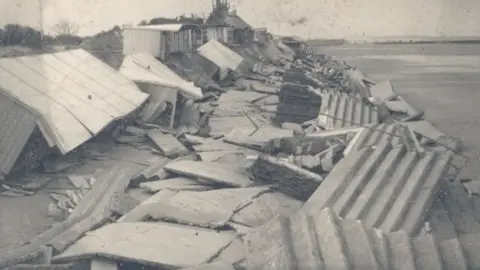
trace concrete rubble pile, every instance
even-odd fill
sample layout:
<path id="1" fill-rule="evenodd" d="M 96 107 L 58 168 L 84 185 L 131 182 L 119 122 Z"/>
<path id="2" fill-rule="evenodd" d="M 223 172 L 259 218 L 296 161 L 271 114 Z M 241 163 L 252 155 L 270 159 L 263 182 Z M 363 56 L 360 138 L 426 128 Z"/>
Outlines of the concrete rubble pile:
<path id="1" fill-rule="evenodd" d="M 390 82 L 375 83 L 354 68 L 325 56 L 318 56 L 299 49 L 293 58 L 283 44 L 277 41 L 279 59 L 243 48 L 235 49 L 248 59 L 248 69 L 237 70 L 234 86 L 211 88 L 205 79 L 202 98 L 151 99 L 137 118 L 124 123 L 115 134 L 115 140 L 89 142 L 72 158 L 81 164 L 64 169 L 58 175 L 71 187 L 65 192 L 51 192 L 52 202 L 47 211 L 59 221 L 45 232 L 20 245 L 3 249 L 0 253 L 0 269 L 174 269 L 476 269 L 480 264 L 478 235 L 471 234 L 439 239 L 431 227 L 431 213 L 440 192 L 446 184 L 446 176 L 455 177 L 456 171 L 451 169 L 457 159 L 460 147 L 457 142 L 438 131 L 394 91 Z M 173 118 L 160 119 L 169 105 Z M 185 58 L 170 60 L 179 65 Z"/>

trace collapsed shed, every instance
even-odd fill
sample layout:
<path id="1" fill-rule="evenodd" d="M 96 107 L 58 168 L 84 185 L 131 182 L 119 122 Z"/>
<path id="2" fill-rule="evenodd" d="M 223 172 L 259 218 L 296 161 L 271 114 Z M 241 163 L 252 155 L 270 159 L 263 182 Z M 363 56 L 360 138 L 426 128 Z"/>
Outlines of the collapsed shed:
<path id="1" fill-rule="evenodd" d="M 169 67 L 173 70 L 180 76 L 185 79 L 192 82 L 197 86 L 203 89 L 207 89 L 211 86 L 216 86 L 216 83 L 213 79 L 213 75 L 217 73 L 219 69 L 214 63 L 195 52 L 181 54 L 169 55 L 168 59 Z"/>
<path id="2" fill-rule="evenodd" d="M 133 112 L 147 100 L 148 95 L 141 92 L 134 83 L 100 60 L 82 49 L 39 55 L 0 59 L 0 91 L 3 95 L 21 106 L 36 117 L 36 124 L 49 148 L 55 147 L 61 154 L 66 154 L 107 128 L 114 121 L 125 117 Z"/>
<path id="3" fill-rule="evenodd" d="M 222 44 L 215 40 L 211 40 L 199 48 L 198 51 L 200 55 L 212 62 L 219 68 L 218 74 L 217 74 L 219 81 L 226 79 L 231 73 L 239 70 L 245 67 L 244 58 L 238 54 Z"/>
<path id="4" fill-rule="evenodd" d="M 166 66 L 151 55 L 147 53 L 136 53 L 131 55 L 126 56 L 120 69 L 120 72 L 137 83 L 142 90 L 150 95 L 149 101 L 142 114 L 142 120 L 147 121 L 160 115 L 166 108 L 166 102 L 173 106 L 169 125 L 173 128 L 175 116 L 175 109 L 179 93 L 190 99 L 198 99 L 203 97 L 202 90 L 190 82 L 187 82 Z"/>

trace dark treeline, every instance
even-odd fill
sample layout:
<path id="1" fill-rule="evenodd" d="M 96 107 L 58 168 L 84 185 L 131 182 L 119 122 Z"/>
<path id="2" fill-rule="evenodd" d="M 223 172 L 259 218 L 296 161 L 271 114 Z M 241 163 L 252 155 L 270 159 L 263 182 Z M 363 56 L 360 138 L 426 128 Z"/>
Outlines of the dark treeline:
<path id="1" fill-rule="evenodd" d="M 193 14 L 189 17 L 183 15 L 175 18 L 169 18 L 159 17 L 148 20 L 145 20 L 141 21 L 139 25 L 148 25 L 169 24 L 175 23 L 194 24 L 202 24 L 204 23 L 204 19 Z"/>
<path id="2" fill-rule="evenodd" d="M 81 44 L 83 40 L 87 39 L 88 37 L 84 38 L 73 35 L 62 34 L 55 36 L 44 34 L 42 32 L 31 27 L 17 24 L 8 24 L 3 27 L 5 28 L 0 28 L 0 46 L 7 46 L 18 45 L 33 48 L 41 48 L 46 45 L 77 45 Z M 151 25 L 160 24 L 178 23 L 201 24 L 205 23 L 203 19 L 194 15 L 189 17 L 183 15 L 176 18 L 164 18 L 160 17 L 149 20 L 144 20 L 138 25 Z M 103 31 L 89 38 L 99 38 L 119 29 L 119 27 L 117 26 L 108 31 Z"/>
<path id="3" fill-rule="evenodd" d="M 54 37 L 49 35 L 45 35 L 40 31 L 28 26 L 26 26 L 15 24 L 9 24 L 5 25 L 3 29 L 0 29 L 0 45 L 5 46 L 17 45 L 26 46 L 32 48 L 40 48 L 45 45 L 54 45 L 58 44 L 67 45 L 74 45 L 82 43 L 82 38 L 77 36 L 67 35 L 59 35 Z"/>

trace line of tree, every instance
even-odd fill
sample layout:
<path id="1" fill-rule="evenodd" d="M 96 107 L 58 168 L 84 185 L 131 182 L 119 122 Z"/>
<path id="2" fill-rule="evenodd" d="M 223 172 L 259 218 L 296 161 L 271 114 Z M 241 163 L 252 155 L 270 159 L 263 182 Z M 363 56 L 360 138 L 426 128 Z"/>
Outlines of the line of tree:
<path id="1" fill-rule="evenodd" d="M 204 23 L 204 19 L 194 14 L 192 14 L 189 16 L 181 15 L 181 16 L 174 18 L 157 17 L 149 20 L 143 20 L 138 24 L 141 25 L 150 25 L 169 24 L 173 24 L 177 23 L 186 24 L 202 24 Z"/>
<path id="2" fill-rule="evenodd" d="M 54 36 L 45 34 L 43 32 L 28 26 L 16 24 L 8 24 L 1 28 L 0 29 L 0 46 L 18 45 L 25 46 L 32 48 L 40 48 L 46 45 L 55 45 L 59 44 L 66 45 L 74 45 L 82 43 L 82 38 L 76 35 L 78 31 L 78 26 L 66 20 L 62 20 L 54 26 L 55 34 Z"/>

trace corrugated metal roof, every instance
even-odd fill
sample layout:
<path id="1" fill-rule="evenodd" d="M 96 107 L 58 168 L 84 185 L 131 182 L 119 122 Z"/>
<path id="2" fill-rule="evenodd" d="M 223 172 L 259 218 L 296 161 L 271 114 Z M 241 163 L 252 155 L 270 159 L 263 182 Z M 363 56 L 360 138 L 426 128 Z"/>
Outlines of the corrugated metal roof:
<path id="1" fill-rule="evenodd" d="M 361 98 L 352 96 L 342 92 L 332 91 L 325 91 L 322 97 L 322 101 L 319 118 L 318 117 L 319 124 L 323 126 L 327 129 L 361 126 L 373 123 L 379 123 L 379 115 L 377 108 L 363 101 Z"/>
<path id="2" fill-rule="evenodd" d="M 338 163 L 319 187 L 304 205 L 304 209 L 308 214 L 330 206 L 342 218 L 363 220 L 367 226 L 379 228 L 386 232 L 396 231 L 402 229 L 411 235 L 415 234 L 424 219 L 426 212 L 431 205 L 434 197 L 453 158 L 453 154 L 447 153 L 408 151 L 405 145 L 394 147 L 388 141 L 374 146 L 351 152 Z"/>
<path id="3" fill-rule="evenodd" d="M 344 153 L 347 154 L 351 151 L 357 151 L 367 147 L 371 147 L 378 144 L 382 144 L 389 141 L 394 147 L 398 145 L 405 145 L 408 149 L 422 150 L 416 137 L 411 129 L 407 125 L 399 123 L 395 123 L 393 124 L 370 124 L 360 128 L 345 150 Z"/>
<path id="4" fill-rule="evenodd" d="M 200 55 L 201 55 L 214 63 L 219 67 L 223 69 L 227 69 L 236 70 L 243 60 L 243 58 L 235 52 L 230 49 L 222 44 L 215 40 L 211 40 L 205 44 L 198 49 Z"/>
<path id="5" fill-rule="evenodd" d="M 0 91 L 4 94 L 26 107 L 40 117 L 40 127 L 46 138 L 54 143 L 62 153 L 67 153 L 103 130 L 109 123 L 130 113 L 141 105 L 149 96 L 141 92 L 133 82 L 82 49 L 48 54 L 0 59 Z"/>
<path id="6" fill-rule="evenodd" d="M 198 27 L 198 26 L 191 24 L 161 24 L 157 25 L 154 25 L 138 26 L 124 27 L 124 29 L 128 29 L 151 30 L 155 30 L 165 32 L 177 32 L 187 27 Z"/>
<path id="7" fill-rule="evenodd" d="M 251 230 L 245 235 L 244 240 L 246 251 L 246 263 L 247 269 L 307 269 L 340 270 L 350 269 L 361 270 L 396 270 L 400 269 L 411 270 L 437 269 L 454 270 L 478 269 L 480 252 L 479 234 L 467 235 L 452 239 L 441 241 L 436 240 L 432 235 L 427 235 L 411 238 L 403 231 L 391 233 L 384 233 L 379 230 L 369 228 L 359 220 L 344 220 L 337 217 L 331 209 L 327 208 L 312 215 L 308 215 L 301 211 L 289 218 L 279 216 L 260 227 Z"/>
<path id="8" fill-rule="evenodd" d="M 2 174 L 1 178 L 9 174 L 12 168 L 27 142 L 36 126 L 36 116 L 31 113 L 27 110 L 7 97 L 0 94 L 0 173 Z"/>
<path id="9" fill-rule="evenodd" d="M 125 58 L 121 67 L 120 72 L 129 78 L 137 82 L 154 84 L 174 88 L 180 91 L 188 97 L 196 99 L 204 97 L 203 96 L 202 90 L 194 85 L 193 83 L 186 81 L 162 63 L 154 58 L 153 56 L 147 53 L 134 53 L 136 54 L 129 55 Z"/>

